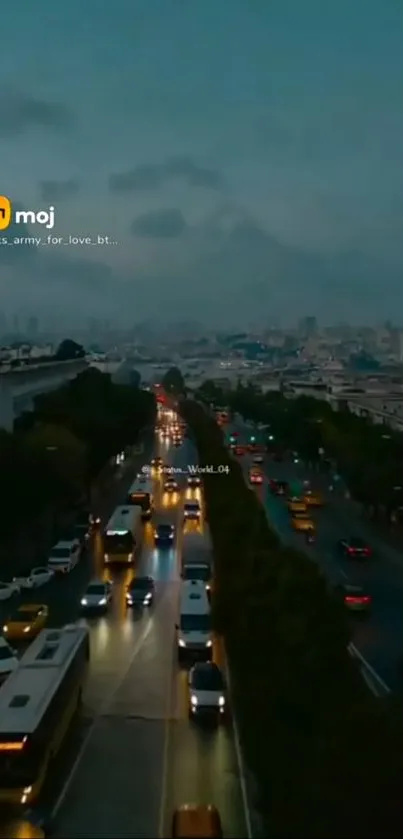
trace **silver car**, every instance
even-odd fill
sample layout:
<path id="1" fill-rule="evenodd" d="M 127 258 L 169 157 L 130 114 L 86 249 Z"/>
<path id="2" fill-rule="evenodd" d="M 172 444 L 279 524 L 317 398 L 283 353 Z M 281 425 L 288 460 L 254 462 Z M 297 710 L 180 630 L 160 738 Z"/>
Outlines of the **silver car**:
<path id="1" fill-rule="evenodd" d="M 219 667 L 213 662 L 196 663 L 192 668 L 189 675 L 189 692 L 190 714 L 193 716 L 210 713 L 222 717 L 225 715 L 227 708 L 227 695 L 224 677 Z"/>
<path id="2" fill-rule="evenodd" d="M 110 583 L 98 580 L 92 580 L 88 586 L 81 599 L 81 607 L 83 611 L 100 610 L 107 611 L 111 602 L 112 596 L 112 588 Z"/>

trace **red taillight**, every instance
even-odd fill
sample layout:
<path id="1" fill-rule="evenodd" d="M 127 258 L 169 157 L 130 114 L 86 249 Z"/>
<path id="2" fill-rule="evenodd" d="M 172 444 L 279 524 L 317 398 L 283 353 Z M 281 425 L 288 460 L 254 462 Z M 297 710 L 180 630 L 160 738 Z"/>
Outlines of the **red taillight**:
<path id="1" fill-rule="evenodd" d="M 345 596 L 345 603 L 349 605 L 366 605 L 370 603 L 372 599 L 368 596 Z"/>

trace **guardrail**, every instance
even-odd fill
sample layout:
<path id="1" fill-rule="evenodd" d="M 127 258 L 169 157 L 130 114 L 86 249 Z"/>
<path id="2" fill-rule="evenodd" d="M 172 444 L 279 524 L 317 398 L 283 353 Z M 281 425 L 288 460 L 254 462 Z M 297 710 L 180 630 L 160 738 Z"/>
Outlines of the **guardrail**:
<path id="1" fill-rule="evenodd" d="M 356 660 L 359 666 L 362 676 L 373 695 L 379 698 L 387 696 L 391 694 L 391 690 L 388 686 L 367 661 L 353 643 L 349 643 L 348 650 L 350 656 Z"/>

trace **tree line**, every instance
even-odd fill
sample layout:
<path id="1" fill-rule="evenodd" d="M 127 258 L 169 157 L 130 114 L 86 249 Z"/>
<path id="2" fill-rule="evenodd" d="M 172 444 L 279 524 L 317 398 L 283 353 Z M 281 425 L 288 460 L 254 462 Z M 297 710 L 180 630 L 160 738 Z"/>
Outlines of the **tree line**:
<path id="1" fill-rule="evenodd" d="M 369 515 L 386 523 L 402 518 L 403 504 L 403 434 L 384 425 L 375 424 L 368 418 L 355 415 L 345 407 L 335 411 L 325 400 L 302 396 L 293 400 L 277 392 L 264 394 L 253 386 L 245 387 L 240 385 L 232 391 L 224 392 L 212 382 L 205 382 L 197 392 L 197 397 L 208 403 L 225 404 L 245 418 L 268 426 L 267 443 L 269 451 L 296 451 L 301 459 L 315 468 L 323 470 L 329 474 L 329 481 L 341 480 L 343 487 L 347 487 L 352 497 L 361 504 Z"/>
<path id="2" fill-rule="evenodd" d="M 110 458 L 135 442 L 141 429 L 153 420 L 155 413 L 155 401 L 152 394 L 131 386 L 113 384 L 110 376 L 90 367 L 57 390 L 39 395 L 34 401 L 34 410 L 24 414 L 16 420 L 14 432 L 0 431 L 0 479 L 2 501 L 0 543 L 6 544 L 22 529 L 26 529 L 46 511 L 51 511 L 55 516 L 85 499 L 87 503 L 90 487 Z"/>
<path id="3" fill-rule="evenodd" d="M 263 818 L 266 835 L 299 839 L 317 837 L 356 839 L 363 837 L 397 837 L 403 835 L 403 812 L 401 793 L 403 770 L 403 708 L 400 698 L 376 699 L 370 692 L 348 650 L 350 632 L 342 605 L 334 598 L 317 566 L 301 552 L 282 546 L 255 494 L 246 485 L 240 465 L 231 456 L 219 426 L 201 404 L 193 400 L 183 400 L 179 406 L 197 447 L 201 465 L 229 466 L 229 473 L 207 474 L 203 477 L 207 519 L 214 544 L 215 572 L 213 611 L 215 628 L 224 638 L 231 669 L 236 710 L 246 762 L 257 784 L 256 806 Z M 285 446 L 293 442 L 290 421 L 281 439 Z M 243 392 L 231 404 L 241 411 Z M 230 404 L 220 392 L 217 404 Z M 265 419 L 256 409 L 255 420 Z"/>
<path id="4" fill-rule="evenodd" d="M 85 358 L 85 350 L 81 345 L 71 339 L 65 339 L 60 343 L 55 352 L 50 355 L 46 354 L 34 356 L 29 352 L 8 361 L 7 358 L 0 360 L 0 370 L 2 364 L 15 368 L 23 366 L 34 366 L 39 364 L 43 364 L 63 361 L 67 361 Z M 17 354 L 21 347 L 26 345 L 23 344 L 17 347 Z"/>

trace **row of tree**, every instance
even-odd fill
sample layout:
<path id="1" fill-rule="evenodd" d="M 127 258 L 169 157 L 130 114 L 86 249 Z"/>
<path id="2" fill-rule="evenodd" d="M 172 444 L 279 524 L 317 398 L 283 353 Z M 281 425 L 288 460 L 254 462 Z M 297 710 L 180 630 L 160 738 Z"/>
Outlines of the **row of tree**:
<path id="1" fill-rule="evenodd" d="M 109 376 L 93 368 L 89 368 L 58 390 L 43 394 L 36 398 L 34 411 L 24 414 L 17 420 L 14 433 L 0 432 L 0 479 L 2 503 L 0 542 L 6 542 L 16 532 L 50 508 L 56 511 L 70 507 L 87 496 L 92 483 L 111 457 L 136 441 L 140 430 L 155 417 L 155 401 L 153 395 L 133 387 L 114 384 Z"/>
<path id="2" fill-rule="evenodd" d="M 206 474 L 204 480 L 206 511 L 215 551 L 215 578 L 213 608 L 215 627 L 224 637 L 231 668 L 234 695 L 244 754 L 257 785 L 257 807 L 263 818 L 266 835 L 298 839 L 304 837 L 394 837 L 403 836 L 403 812 L 401 790 L 403 771 L 403 710 L 400 700 L 373 698 L 348 652 L 350 634 L 342 606 L 334 599 L 317 567 L 303 553 L 281 546 L 255 494 L 246 486 L 240 465 L 230 456 L 221 431 L 211 416 L 197 401 L 182 401 L 181 410 L 197 446 L 201 464 L 227 465 L 230 473 Z"/>
<path id="3" fill-rule="evenodd" d="M 224 392 L 212 382 L 206 382 L 198 392 L 198 396 L 204 401 L 222 405 L 226 404 L 245 418 L 268 425 L 270 434 L 269 448 L 276 450 L 295 450 L 303 460 L 340 478 L 355 499 L 359 502 L 375 517 L 382 517 L 390 521 L 397 518 L 403 507 L 403 434 L 385 426 L 372 423 L 369 418 L 356 416 L 345 407 L 336 411 L 324 400 L 304 396 L 294 399 L 286 398 L 283 394 L 275 392 L 264 394 L 253 387 L 244 387 L 240 385 L 233 391 Z"/>

